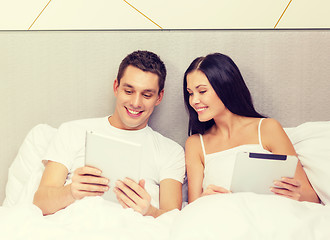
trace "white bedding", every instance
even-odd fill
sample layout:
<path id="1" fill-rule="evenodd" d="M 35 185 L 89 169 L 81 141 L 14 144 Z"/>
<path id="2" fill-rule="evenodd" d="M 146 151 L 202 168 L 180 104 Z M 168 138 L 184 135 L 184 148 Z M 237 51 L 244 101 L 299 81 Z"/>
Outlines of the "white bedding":
<path id="1" fill-rule="evenodd" d="M 170 239 L 180 240 L 209 239 L 304 239 L 330 239 L 330 207 L 318 204 L 306 202 L 300 202 L 273 195 L 261 195 L 250 193 L 237 193 L 235 194 L 218 194 L 200 198 L 183 209 L 181 213 L 175 218 L 171 232 Z"/>
<path id="2" fill-rule="evenodd" d="M 155 239 L 159 240 L 172 239 L 177 240 L 190 239 L 254 239 L 330 239 L 330 207 L 322 205 L 304 202 L 299 202 L 281 197 L 270 195 L 260 195 L 249 193 L 240 193 L 238 194 L 221 194 L 204 197 L 185 207 L 182 211 L 174 210 L 165 214 L 158 218 L 144 217 L 130 209 L 123 209 L 120 205 L 106 201 L 99 197 L 85 198 L 58 212 L 53 215 L 43 216 L 40 210 L 31 204 L 23 204 L 12 207 L 0 207 L 0 239 L 119 239 L 123 240 L 130 239 Z"/>
<path id="3" fill-rule="evenodd" d="M 265 239 L 269 240 L 278 239 L 291 239 L 326 240 L 330 239 L 330 190 L 329 186 L 330 178 L 330 122 L 311 122 L 286 130 L 305 169 L 306 173 L 324 205 L 311 203 L 294 201 L 286 198 L 273 195 L 260 195 L 249 193 L 221 194 L 204 197 L 197 200 L 180 211 L 174 210 L 156 219 L 149 217 L 144 217 L 130 209 L 122 209 L 120 205 L 106 201 L 99 197 L 92 197 L 83 199 L 52 215 L 44 217 L 39 209 L 31 203 L 35 192 L 38 186 L 44 167 L 41 161 L 43 153 L 56 130 L 46 125 L 39 125 L 32 129 L 24 141 L 9 171 L 5 202 L 0 209 L 0 239 L 141 239 L 145 240 L 152 239 L 162 240 L 169 239 L 179 240 L 206 239 Z"/>
<path id="4" fill-rule="evenodd" d="M 14 207 L 0 207 L 0 239 L 95 239 L 168 239 L 169 227 L 175 214 L 179 212 L 178 210 L 173 211 L 162 217 L 156 219 L 152 217 L 144 217 L 130 209 L 124 209 L 118 204 L 105 200 L 100 197 L 89 197 L 76 202 L 65 209 L 59 211 L 53 215 L 43 216 L 40 210 L 35 206 L 31 204 L 21 204 Z"/>

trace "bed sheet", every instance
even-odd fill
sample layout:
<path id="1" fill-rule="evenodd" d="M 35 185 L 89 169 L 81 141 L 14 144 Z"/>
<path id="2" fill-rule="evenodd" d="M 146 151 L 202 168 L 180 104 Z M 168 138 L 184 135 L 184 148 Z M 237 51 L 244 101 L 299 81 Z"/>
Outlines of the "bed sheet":
<path id="1" fill-rule="evenodd" d="M 124 209 L 119 205 L 105 200 L 100 197 L 91 197 L 80 200 L 53 215 L 43 216 L 39 208 L 31 204 L 21 204 L 14 207 L 0 207 L 0 239 L 135 239 L 179 240 L 190 239 L 254 239 L 307 239 L 311 240 L 330 239 L 330 207 L 322 205 L 304 202 L 299 202 L 282 197 L 267 195 L 260 195 L 249 193 L 238 193 L 236 194 L 219 194 L 200 198 L 180 211 L 174 210 L 164 214 L 156 219 L 152 217 L 144 217 L 130 209 Z"/>

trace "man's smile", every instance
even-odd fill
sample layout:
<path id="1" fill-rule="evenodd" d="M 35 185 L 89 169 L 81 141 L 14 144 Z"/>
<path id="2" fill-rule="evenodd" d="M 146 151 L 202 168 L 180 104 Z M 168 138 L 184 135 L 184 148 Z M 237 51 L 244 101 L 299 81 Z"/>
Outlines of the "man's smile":
<path id="1" fill-rule="evenodd" d="M 138 111 L 130 109 L 126 107 L 125 108 L 129 116 L 134 117 L 138 117 L 144 112 L 142 111 Z"/>

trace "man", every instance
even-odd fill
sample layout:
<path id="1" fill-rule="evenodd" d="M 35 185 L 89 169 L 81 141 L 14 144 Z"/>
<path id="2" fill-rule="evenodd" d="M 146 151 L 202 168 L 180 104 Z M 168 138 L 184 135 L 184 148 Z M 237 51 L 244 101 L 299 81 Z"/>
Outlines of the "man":
<path id="1" fill-rule="evenodd" d="M 40 208 L 44 215 L 51 214 L 66 207 L 74 202 L 87 196 L 101 196 L 107 191 L 114 191 L 119 203 L 125 208 L 131 208 L 143 215 L 156 217 L 167 211 L 177 208 L 181 209 L 182 196 L 181 189 L 185 171 L 184 154 L 182 147 L 173 141 L 152 130 L 147 124 L 155 106 L 159 105 L 163 97 L 166 72 L 164 63 L 153 53 L 146 51 L 137 51 L 130 54 L 121 62 L 117 77 L 114 82 L 113 87 L 116 100 L 115 112 L 110 117 L 79 120 L 66 123 L 61 125 L 48 150 L 45 157 L 47 163 L 38 189 L 34 197 L 34 204 Z M 84 166 L 85 142 L 85 135 L 87 130 L 92 130 L 107 135 L 114 135 L 121 138 L 142 143 L 144 155 L 141 161 L 141 180 L 137 183 L 128 178 L 116 181 L 115 189 L 109 189 L 109 179 L 103 177 L 101 169 Z"/>

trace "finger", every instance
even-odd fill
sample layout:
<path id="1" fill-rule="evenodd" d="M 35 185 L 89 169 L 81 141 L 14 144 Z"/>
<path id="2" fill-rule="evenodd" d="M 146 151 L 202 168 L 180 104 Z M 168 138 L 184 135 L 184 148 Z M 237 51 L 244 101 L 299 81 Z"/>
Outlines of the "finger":
<path id="1" fill-rule="evenodd" d="M 116 180 L 116 187 L 120 190 L 129 198 L 135 203 L 137 204 L 138 201 L 141 200 L 141 197 L 131 188 L 122 181 L 118 180 L 117 182 Z M 137 186 L 138 184 L 134 182 Z"/>
<path id="2" fill-rule="evenodd" d="M 283 177 L 282 176 L 281 181 L 292 185 L 297 187 L 301 187 L 299 186 L 301 185 L 299 181 L 293 178 Z"/>
<path id="3" fill-rule="evenodd" d="M 222 193 L 229 193 L 230 191 L 222 187 L 214 185 L 209 185 L 208 188 L 215 192 Z"/>
<path id="4" fill-rule="evenodd" d="M 83 191 L 79 191 L 80 193 L 80 195 L 84 196 L 82 197 L 91 196 L 101 196 L 105 193 L 103 192 L 97 192 Z"/>
<path id="5" fill-rule="evenodd" d="M 212 190 L 213 189 L 208 188 L 202 193 L 202 196 L 205 196 L 214 194 L 217 193 Z"/>
<path id="6" fill-rule="evenodd" d="M 272 191 L 277 195 L 282 196 L 287 198 L 295 200 L 299 200 L 300 198 L 300 194 L 296 193 L 294 193 L 290 195 L 282 194 L 278 192 Z"/>
<path id="7" fill-rule="evenodd" d="M 221 193 L 227 193 L 230 191 L 222 187 L 218 186 L 213 186 L 213 191 L 215 191 Z"/>
<path id="8" fill-rule="evenodd" d="M 295 192 L 282 188 L 272 187 L 271 190 L 273 193 L 277 193 L 276 194 L 285 196 L 290 197 L 290 198 L 295 196 L 296 194 Z"/>
<path id="9" fill-rule="evenodd" d="M 145 189 L 145 181 L 146 180 L 142 179 L 139 181 L 139 185 L 144 189 Z"/>
<path id="10" fill-rule="evenodd" d="M 78 184 L 76 188 L 80 191 L 97 192 L 105 192 L 109 190 L 109 187 L 107 186 L 102 185 L 88 184 Z"/>
<path id="11" fill-rule="evenodd" d="M 83 175 L 88 174 L 96 176 L 101 176 L 102 172 L 100 169 L 93 167 L 89 166 L 85 166 L 80 168 L 79 168 L 75 170 L 75 173 L 81 175 Z"/>
<path id="12" fill-rule="evenodd" d="M 275 181 L 273 182 L 276 187 L 280 189 L 286 189 L 293 192 L 297 191 L 297 189 L 298 187 L 294 185 L 284 182 L 280 181 Z"/>
<path id="13" fill-rule="evenodd" d="M 89 184 L 95 184 L 104 185 L 108 185 L 109 181 L 107 178 L 103 177 L 98 177 L 87 175 L 82 175 L 84 176 L 80 176 L 77 180 L 82 183 Z"/>
<path id="14" fill-rule="evenodd" d="M 118 194 L 118 191 L 121 191 L 119 190 L 115 187 L 113 190 L 113 191 L 116 195 L 116 197 L 118 201 L 121 205 L 123 208 L 129 208 L 129 206 L 122 200 Z"/>
<path id="15" fill-rule="evenodd" d="M 114 190 L 116 194 L 117 198 L 118 199 L 123 202 L 126 206 L 135 209 L 133 208 L 137 205 L 136 204 L 132 199 L 127 196 L 125 192 L 121 191 L 123 190 L 118 187 L 115 187 Z"/>
<path id="16" fill-rule="evenodd" d="M 148 195 L 144 188 L 141 187 L 141 186 L 131 179 L 127 178 L 126 177 L 123 181 L 124 184 L 126 185 L 136 193 L 140 198 L 144 199 L 148 198 Z"/>

